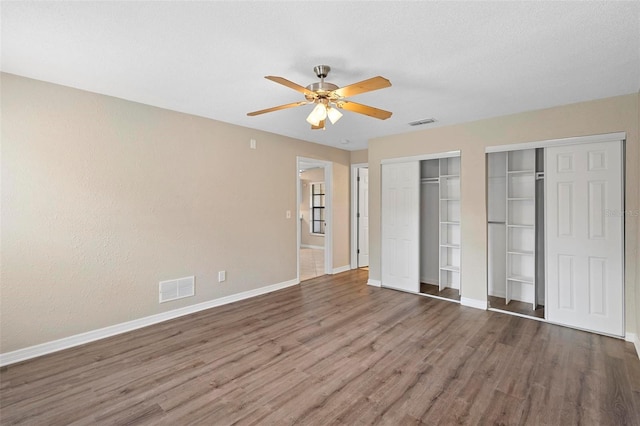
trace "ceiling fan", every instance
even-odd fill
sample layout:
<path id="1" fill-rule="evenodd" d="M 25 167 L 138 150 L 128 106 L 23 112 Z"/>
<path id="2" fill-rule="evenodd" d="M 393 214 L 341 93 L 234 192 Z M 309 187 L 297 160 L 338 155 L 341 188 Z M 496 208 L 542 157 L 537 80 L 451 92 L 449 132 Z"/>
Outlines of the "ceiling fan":
<path id="1" fill-rule="evenodd" d="M 311 104 L 316 105 L 305 121 L 311 124 L 311 129 L 324 129 L 327 117 L 333 125 L 342 117 L 342 113 L 337 109 L 343 109 L 383 120 L 392 116 L 391 112 L 350 101 L 343 99 L 363 93 L 392 86 L 390 81 L 380 76 L 375 77 L 356 83 L 341 88 L 334 84 L 324 81 L 331 68 L 327 65 L 319 65 L 313 68 L 320 81 L 304 87 L 278 76 L 265 76 L 265 78 L 293 89 L 304 94 L 306 100 L 287 104 L 248 113 L 249 117 L 279 110 Z"/>

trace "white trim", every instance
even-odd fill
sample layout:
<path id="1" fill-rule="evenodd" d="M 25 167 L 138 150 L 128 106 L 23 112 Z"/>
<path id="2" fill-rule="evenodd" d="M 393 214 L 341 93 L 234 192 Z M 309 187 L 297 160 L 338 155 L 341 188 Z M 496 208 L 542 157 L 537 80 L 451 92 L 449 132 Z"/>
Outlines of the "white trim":
<path id="1" fill-rule="evenodd" d="M 9 352 L 0 355 L 0 366 L 4 366 L 88 343 L 152 325 L 193 313 L 265 294 L 299 284 L 299 279 L 291 280 L 239 293 L 165 312 L 106 327 L 48 342 Z"/>
<path id="2" fill-rule="evenodd" d="M 350 214 L 351 228 L 351 255 L 350 259 L 351 269 L 358 269 L 357 258 L 357 243 L 358 237 L 357 216 L 356 218 L 358 200 L 357 169 L 362 168 L 368 168 L 368 163 L 357 163 L 355 164 L 351 164 L 350 170 L 351 188 L 351 210 Z"/>
<path id="3" fill-rule="evenodd" d="M 387 164 L 400 163 L 425 160 L 445 158 L 459 157 L 461 153 L 460 149 L 459 150 L 452 151 L 430 154 L 426 154 L 414 156 L 393 158 L 385 159 L 381 160 L 381 164 Z"/>
<path id="4" fill-rule="evenodd" d="M 625 341 L 633 343 L 635 347 L 636 353 L 636 354 L 640 359 L 640 339 L 637 334 L 633 333 L 626 333 L 625 336 Z"/>
<path id="5" fill-rule="evenodd" d="M 438 281 L 438 277 L 422 277 L 421 275 L 420 280 L 420 282 L 423 283 L 434 283 Z M 432 285 L 436 285 L 438 284 L 434 284 Z"/>
<path id="6" fill-rule="evenodd" d="M 518 312 L 508 311 L 496 308 L 488 308 L 489 311 L 501 313 L 505 314 L 519 317 L 527 319 L 536 320 L 536 321 L 548 323 L 546 319 L 528 315 L 519 313 Z"/>
<path id="7" fill-rule="evenodd" d="M 367 285 L 375 287 L 381 287 L 381 282 L 382 281 L 369 278 L 367 284 Z"/>
<path id="8" fill-rule="evenodd" d="M 323 246 L 313 245 L 305 244 L 301 244 L 300 247 L 303 248 L 318 249 L 323 250 L 326 248 Z"/>
<path id="9" fill-rule="evenodd" d="M 500 291 L 496 291 L 494 288 L 493 294 L 489 294 L 487 295 L 493 297 L 506 298 L 506 291 L 504 292 Z"/>
<path id="10" fill-rule="evenodd" d="M 446 301 L 454 303 L 460 304 L 460 301 L 458 300 L 448 298 L 436 295 L 424 293 L 418 293 L 418 295 L 435 299 Z"/>
<path id="11" fill-rule="evenodd" d="M 485 300 L 480 300 L 462 297 L 461 296 L 460 303 L 463 307 L 464 306 L 470 307 L 483 310 L 487 310 L 487 301 Z"/>
<path id="12" fill-rule="evenodd" d="M 600 142 L 619 141 L 626 140 L 626 132 L 615 132 L 617 133 L 612 133 L 596 135 L 573 137 L 558 139 L 539 141 L 485 147 L 485 153 L 491 153 L 518 150 L 549 147 L 553 146 Z"/>
<path id="13" fill-rule="evenodd" d="M 334 268 L 332 272 L 333 274 L 337 274 L 351 270 L 351 266 L 349 264 L 336 268 Z"/>

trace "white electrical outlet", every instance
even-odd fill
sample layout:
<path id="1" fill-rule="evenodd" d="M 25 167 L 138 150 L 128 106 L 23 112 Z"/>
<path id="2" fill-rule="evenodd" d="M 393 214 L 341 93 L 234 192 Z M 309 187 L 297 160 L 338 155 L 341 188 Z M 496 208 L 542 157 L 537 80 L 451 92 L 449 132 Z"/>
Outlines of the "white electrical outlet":
<path id="1" fill-rule="evenodd" d="M 226 280 L 226 271 L 219 271 L 218 274 L 218 282 L 222 282 Z"/>

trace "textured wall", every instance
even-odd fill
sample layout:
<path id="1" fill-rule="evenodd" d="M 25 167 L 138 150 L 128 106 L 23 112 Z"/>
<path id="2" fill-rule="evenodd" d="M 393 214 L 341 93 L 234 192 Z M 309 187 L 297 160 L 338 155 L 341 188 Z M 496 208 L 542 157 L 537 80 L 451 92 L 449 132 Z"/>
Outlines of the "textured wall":
<path id="1" fill-rule="evenodd" d="M 489 146 L 538 141 L 625 131 L 627 133 L 626 154 L 626 209 L 639 209 L 638 189 L 639 176 L 638 95 L 632 94 L 484 120 L 375 139 L 369 142 L 370 238 L 370 279 L 380 280 L 380 166 L 383 159 L 411 156 L 457 150 L 461 150 L 461 227 L 462 239 L 461 264 L 462 296 L 471 299 L 486 300 L 487 252 L 485 164 L 485 147 Z M 638 244 L 638 216 L 628 215 L 625 222 L 625 256 L 626 322 L 627 332 L 634 332 L 636 327 L 636 290 L 636 267 Z"/>
<path id="2" fill-rule="evenodd" d="M 349 152 L 224 123 L 2 73 L 2 239 L 0 319 L 2 325 L 0 347 L 2 353 L 296 278 L 296 155 L 334 162 L 334 268 L 349 264 Z M 196 297 L 158 305 L 158 281 L 196 275 Z M 217 283 L 218 270 L 227 270 L 227 282 Z M 257 139 L 258 150 L 249 149 L 250 138 Z M 292 210 L 292 219 L 286 219 L 285 210 Z"/>
<path id="3" fill-rule="evenodd" d="M 367 163 L 368 161 L 368 150 L 360 150 L 356 151 L 351 151 L 350 154 L 351 158 L 350 160 L 351 164 L 358 164 Z"/>

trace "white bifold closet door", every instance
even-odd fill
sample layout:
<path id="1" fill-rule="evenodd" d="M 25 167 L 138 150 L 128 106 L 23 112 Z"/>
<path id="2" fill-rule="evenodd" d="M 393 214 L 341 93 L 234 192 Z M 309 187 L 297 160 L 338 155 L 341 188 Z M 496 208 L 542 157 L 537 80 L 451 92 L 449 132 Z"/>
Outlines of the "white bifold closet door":
<path id="1" fill-rule="evenodd" d="M 546 237 L 547 291 L 547 319 L 552 322 L 612 335 L 620 336 L 624 334 L 623 230 L 622 141 L 615 141 L 562 146 L 545 148 Z"/>
<path id="2" fill-rule="evenodd" d="M 419 246 L 420 242 L 419 221 L 420 210 L 419 205 L 420 166 L 419 161 L 402 163 L 388 164 L 382 164 L 382 204 L 381 208 L 382 230 L 382 256 L 381 269 L 383 286 L 411 292 L 419 292 L 420 283 L 419 276 Z"/>

